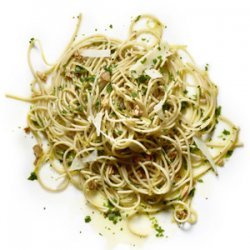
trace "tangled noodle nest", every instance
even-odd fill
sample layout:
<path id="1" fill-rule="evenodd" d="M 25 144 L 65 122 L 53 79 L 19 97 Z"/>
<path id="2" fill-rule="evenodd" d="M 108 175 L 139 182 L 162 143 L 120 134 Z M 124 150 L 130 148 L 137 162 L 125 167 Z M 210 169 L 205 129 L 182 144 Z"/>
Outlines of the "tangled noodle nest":
<path id="1" fill-rule="evenodd" d="M 39 40 L 32 39 L 28 50 L 30 68 L 34 76 L 32 84 L 32 97 L 28 99 L 18 99 L 30 101 L 32 105 L 28 115 L 28 126 L 37 139 L 37 144 L 34 148 L 36 156 L 35 171 L 42 186 L 51 191 L 62 191 L 70 182 L 82 191 L 89 203 L 105 214 L 109 208 L 129 217 L 135 214 L 152 213 L 172 208 L 175 221 L 181 223 L 188 221 L 192 223 L 196 220 L 196 215 L 190 207 L 197 180 L 211 168 L 216 172 L 215 165 L 222 165 L 225 158 L 237 144 L 238 130 L 232 123 L 220 114 L 220 109 L 217 105 L 217 87 L 209 78 L 207 71 L 198 68 L 184 46 L 170 45 L 162 40 L 164 26 L 157 18 L 147 15 L 142 15 L 133 20 L 130 27 L 128 39 L 124 41 L 113 39 L 103 35 L 92 35 L 76 42 L 75 38 L 82 18 L 79 16 L 76 30 L 69 44 L 57 63 L 51 66 L 47 63 Z M 44 72 L 37 72 L 32 65 L 30 54 L 35 45 L 41 49 L 43 58 L 49 69 Z M 54 189 L 46 183 L 40 173 L 47 163 L 59 174 L 61 182 Z M 228 129 L 224 139 L 218 142 L 212 138 L 217 122 L 224 124 Z M 45 149 L 44 139 L 48 144 Z M 212 148 L 218 151 L 212 152 Z"/>

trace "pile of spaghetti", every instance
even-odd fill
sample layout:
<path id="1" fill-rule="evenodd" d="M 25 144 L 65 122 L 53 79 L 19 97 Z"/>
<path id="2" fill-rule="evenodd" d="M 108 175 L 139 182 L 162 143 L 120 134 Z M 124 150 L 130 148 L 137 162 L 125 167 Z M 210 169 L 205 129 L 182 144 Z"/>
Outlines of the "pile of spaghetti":
<path id="1" fill-rule="evenodd" d="M 37 144 L 34 148 L 36 157 L 34 174 L 43 187 L 52 191 L 62 191 L 70 182 L 81 190 L 90 204 L 105 214 L 111 210 L 122 217 L 128 217 L 138 214 L 150 214 L 169 209 L 173 212 L 173 218 L 178 223 L 193 222 L 197 219 L 191 205 L 196 183 L 210 168 L 217 175 L 216 165 L 222 165 L 226 157 L 232 153 L 233 148 L 237 146 L 238 128 L 220 114 L 220 109 L 217 105 L 217 87 L 208 77 L 207 67 L 203 70 L 198 68 L 184 46 L 170 45 L 162 40 L 164 26 L 157 18 L 147 15 L 142 15 L 133 20 L 130 27 L 128 39 L 123 41 L 97 34 L 81 39 L 76 39 L 81 20 L 79 15 L 76 30 L 70 42 L 56 64 L 50 66 L 46 61 L 39 40 L 31 39 L 28 54 L 30 68 L 34 76 L 31 98 L 17 98 L 17 99 L 31 102 L 28 118 L 28 128 L 36 138 Z M 50 68 L 43 72 L 36 71 L 30 59 L 31 52 L 34 47 L 41 49 L 43 60 Z M 40 174 L 47 164 L 60 176 L 60 184 L 52 188 Z M 219 141 L 213 139 L 216 123 L 223 123 L 225 128 Z"/>

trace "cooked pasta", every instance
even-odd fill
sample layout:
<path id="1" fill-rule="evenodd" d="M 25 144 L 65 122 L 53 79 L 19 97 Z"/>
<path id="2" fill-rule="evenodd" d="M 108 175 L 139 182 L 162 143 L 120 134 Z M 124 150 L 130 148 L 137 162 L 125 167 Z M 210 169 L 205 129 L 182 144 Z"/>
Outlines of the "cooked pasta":
<path id="1" fill-rule="evenodd" d="M 76 30 L 68 45 L 57 62 L 51 66 L 46 60 L 39 40 L 31 39 L 28 51 L 28 62 L 34 78 L 31 88 L 32 96 L 28 98 L 10 97 L 32 103 L 27 117 L 28 126 L 38 142 L 34 149 L 36 157 L 34 173 L 43 187 L 51 191 L 61 191 L 71 183 L 83 192 L 88 202 L 97 209 L 107 215 L 111 211 L 124 218 L 139 214 L 152 214 L 165 210 L 173 210 L 173 218 L 178 223 L 188 222 L 193 223 L 197 220 L 191 205 L 196 183 L 210 169 L 217 175 L 217 165 L 222 165 L 225 159 L 237 145 L 238 133 L 239 129 L 221 114 L 217 102 L 218 88 L 210 79 L 206 68 L 201 70 L 195 63 L 185 46 L 167 44 L 162 37 L 165 26 L 156 18 L 149 15 L 140 15 L 132 21 L 129 31 L 128 39 L 123 41 L 103 35 L 95 34 L 82 39 L 77 38 L 81 20 L 80 14 Z M 52 169 L 58 173 L 61 181 L 55 188 L 48 185 L 40 173 L 46 164 L 50 164 Z M 43 60 L 49 68 L 44 72 L 38 72 L 32 64 L 31 53 L 35 46 L 40 48 Z M 222 133 L 223 138 L 219 141 L 214 138 L 214 131 L 218 123 L 227 127 Z"/>

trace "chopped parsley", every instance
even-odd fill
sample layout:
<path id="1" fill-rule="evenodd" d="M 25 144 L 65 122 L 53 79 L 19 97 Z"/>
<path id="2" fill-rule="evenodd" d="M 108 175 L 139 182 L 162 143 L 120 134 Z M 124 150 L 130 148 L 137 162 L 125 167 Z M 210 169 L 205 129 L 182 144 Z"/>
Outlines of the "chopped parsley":
<path id="1" fill-rule="evenodd" d="M 83 107 L 84 106 L 80 105 L 76 108 L 76 111 L 83 112 Z"/>
<path id="2" fill-rule="evenodd" d="M 81 82 L 94 82 L 95 80 L 95 76 L 91 76 L 85 77 L 81 76 L 80 79 Z"/>
<path id="3" fill-rule="evenodd" d="M 115 132 L 117 135 L 121 135 L 122 133 L 122 131 L 121 130 L 118 130 Z"/>
<path id="4" fill-rule="evenodd" d="M 108 200 L 107 204 L 104 203 L 104 206 L 108 208 L 110 210 L 112 210 L 114 207 L 112 203 Z"/>
<path id="5" fill-rule="evenodd" d="M 206 64 L 205 67 L 205 71 L 208 71 L 209 64 Z"/>
<path id="6" fill-rule="evenodd" d="M 186 89 L 182 92 L 186 95 L 188 92 L 188 90 Z"/>
<path id="7" fill-rule="evenodd" d="M 142 15 L 138 15 L 135 20 L 135 22 L 138 22 L 140 20 L 141 16 Z"/>
<path id="8" fill-rule="evenodd" d="M 147 58 L 144 58 L 141 62 L 141 64 L 145 64 L 145 63 L 147 60 Z"/>
<path id="9" fill-rule="evenodd" d="M 200 183 L 203 183 L 203 180 L 201 179 L 196 180 Z"/>
<path id="10" fill-rule="evenodd" d="M 136 92 L 132 92 L 131 95 L 132 98 L 136 98 L 137 97 L 137 93 Z"/>
<path id="11" fill-rule="evenodd" d="M 31 44 L 33 43 L 35 39 L 33 38 L 32 37 L 29 41 L 30 45 Z"/>
<path id="12" fill-rule="evenodd" d="M 86 72 L 86 70 L 82 67 L 78 65 L 76 65 L 75 69 L 75 73 L 80 74 L 82 74 Z"/>
<path id="13" fill-rule="evenodd" d="M 167 110 L 169 108 L 169 104 L 165 102 L 162 107 L 163 111 Z"/>
<path id="14" fill-rule="evenodd" d="M 91 217 L 90 216 L 86 216 L 84 220 L 85 222 L 86 223 L 92 222 L 91 221 Z"/>
<path id="15" fill-rule="evenodd" d="M 163 61 L 161 54 L 160 56 L 156 57 L 159 59 L 160 63 Z"/>
<path id="16" fill-rule="evenodd" d="M 231 157 L 232 153 L 233 155 L 233 150 L 228 150 L 225 156 L 227 158 Z"/>
<path id="17" fill-rule="evenodd" d="M 147 91 L 147 89 L 146 88 L 142 88 L 141 91 L 142 95 L 145 96 Z"/>
<path id="18" fill-rule="evenodd" d="M 163 237 L 164 235 L 165 230 L 159 225 L 157 219 L 154 217 L 150 218 L 151 222 L 152 220 L 152 225 L 156 232 L 156 235 L 154 236 L 159 237 Z"/>
<path id="19" fill-rule="evenodd" d="M 191 198 L 194 196 L 195 192 L 196 189 L 194 188 L 192 189 L 190 190 L 192 191 L 190 191 L 188 196 Z"/>
<path id="20" fill-rule="evenodd" d="M 33 180 L 37 180 L 37 176 L 35 172 L 31 172 L 30 177 L 29 175 L 28 180 L 35 181 Z"/>
<path id="21" fill-rule="evenodd" d="M 188 106 L 188 102 L 184 101 L 182 102 L 181 103 L 181 110 L 183 110 L 187 108 Z"/>
<path id="22" fill-rule="evenodd" d="M 163 237 L 164 235 L 165 230 L 157 224 L 155 224 L 154 228 L 157 232 L 156 237 Z"/>
<path id="23" fill-rule="evenodd" d="M 90 82 L 94 82 L 95 80 L 95 76 L 88 76 L 90 77 L 86 77 L 86 81 Z"/>
<path id="24" fill-rule="evenodd" d="M 154 59 L 152 60 L 154 65 L 155 64 L 157 63 L 157 59 Z"/>
<path id="25" fill-rule="evenodd" d="M 224 129 L 222 133 L 224 134 L 222 135 L 230 135 L 230 132 L 228 130 Z"/>
<path id="26" fill-rule="evenodd" d="M 121 215 L 119 211 L 108 211 L 106 214 L 106 216 L 109 220 L 113 222 L 113 224 L 117 224 L 120 220 L 121 222 Z"/>
<path id="27" fill-rule="evenodd" d="M 96 108 L 99 108 L 100 104 L 100 101 L 98 99 L 95 104 Z"/>
<path id="28" fill-rule="evenodd" d="M 141 75 L 136 79 L 139 84 L 144 83 L 145 83 L 151 78 L 149 76 L 145 75 Z"/>
<path id="29" fill-rule="evenodd" d="M 218 106 L 215 111 L 215 116 L 218 117 L 221 115 L 221 106 Z"/>
<path id="30" fill-rule="evenodd" d="M 164 68 L 162 66 L 160 69 L 160 73 L 164 74 Z"/>
<path id="31" fill-rule="evenodd" d="M 112 29 L 113 27 L 112 23 L 111 25 L 110 23 L 109 28 Z"/>
<path id="32" fill-rule="evenodd" d="M 104 69 L 105 71 L 110 73 L 111 75 L 112 73 L 112 67 L 110 65 L 109 67 L 105 66 Z"/>
<path id="33" fill-rule="evenodd" d="M 108 218 L 111 222 L 112 220 L 113 224 L 117 224 L 118 222 L 122 220 L 122 218 L 120 213 L 117 209 L 116 211 L 113 205 L 109 200 L 107 203 L 108 204 L 104 204 L 108 209 L 108 211 L 104 213 L 105 218 Z"/>
<path id="34" fill-rule="evenodd" d="M 107 85 L 106 89 L 108 93 L 111 93 L 113 89 L 112 86 L 111 82 L 110 84 Z"/>

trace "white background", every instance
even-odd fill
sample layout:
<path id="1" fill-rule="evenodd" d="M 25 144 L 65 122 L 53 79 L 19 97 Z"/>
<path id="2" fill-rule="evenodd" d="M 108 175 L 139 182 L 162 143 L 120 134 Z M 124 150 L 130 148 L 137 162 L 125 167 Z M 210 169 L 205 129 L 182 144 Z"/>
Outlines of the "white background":
<path id="1" fill-rule="evenodd" d="M 66 44 L 74 28 L 75 20 L 71 18 L 79 13 L 83 13 L 83 24 L 80 33 L 92 33 L 96 27 L 103 32 L 111 23 L 115 27 L 107 33 L 125 39 L 131 17 L 143 13 L 151 13 L 157 16 L 168 26 L 165 36 L 169 43 L 187 44 L 191 53 L 201 67 L 209 63 L 211 77 L 219 87 L 219 102 L 223 107 L 221 111 L 241 128 L 240 138 L 245 146 L 235 151 L 229 162 L 219 170 L 219 178 L 212 175 L 208 177 L 195 198 L 195 207 L 199 215 L 198 223 L 189 231 L 185 232 L 177 229 L 173 233 L 168 232 L 168 225 L 164 225 L 169 238 L 148 240 L 141 248 L 146 249 L 249 249 L 250 245 L 249 227 L 250 221 L 249 211 L 250 207 L 250 168 L 249 164 L 250 148 L 250 84 L 249 80 L 250 62 L 250 8 L 247 0 L 227 1 L 211 0 L 207 1 L 183 0 L 124 0 L 98 0 L 14 0 L 5 1 L 0 2 L 0 67 L 1 71 L 0 84 L 0 138 L 1 144 L 0 185 L 0 250 L 59 249 L 106 249 L 105 239 L 83 221 L 85 215 L 82 210 L 83 196 L 71 188 L 59 194 L 52 194 L 45 191 L 35 182 L 26 180 L 32 170 L 33 154 L 31 148 L 33 143 L 29 137 L 25 138 L 22 128 L 25 128 L 26 113 L 29 107 L 27 104 L 7 99 L 3 95 L 8 92 L 28 97 L 31 77 L 26 60 L 26 51 L 30 37 L 40 38 L 50 61 L 55 61 Z M 129 245 L 119 245 L 116 249 L 136 248 Z"/>

